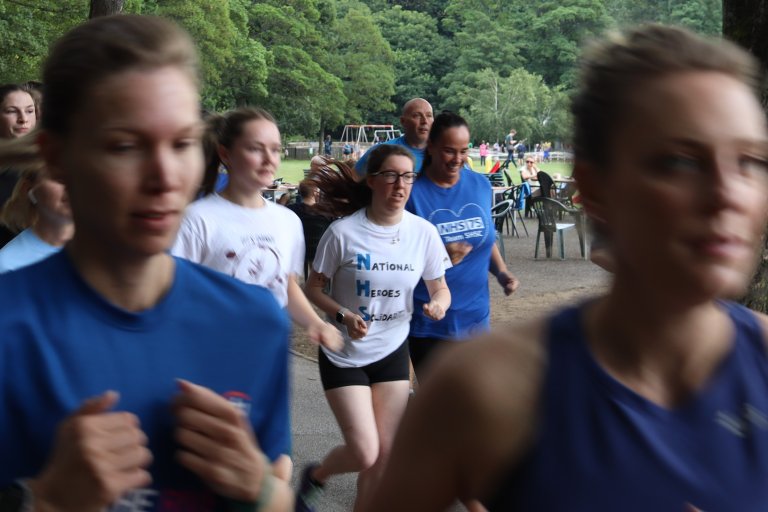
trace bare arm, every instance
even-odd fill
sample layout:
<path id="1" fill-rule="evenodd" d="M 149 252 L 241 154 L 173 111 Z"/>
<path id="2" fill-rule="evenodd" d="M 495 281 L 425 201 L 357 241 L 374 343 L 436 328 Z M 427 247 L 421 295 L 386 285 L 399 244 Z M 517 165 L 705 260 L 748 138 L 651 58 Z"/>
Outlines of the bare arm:
<path id="1" fill-rule="evenodd" d="M 347 327 L 347 331 L 351 338 L 355 339 L 359 339 L 367 334 L 367 325 L 359 315 L 340 304 L 330 296 L 323 291 L 329 282 L 329 278 L 323 274 L 312 270 L 306 284 L 306 295 L 309 300 L 329 316 L 333 318 L 340 309 L 345 309 L 344 325 Z"/>
<path id="2" fill-rule="evenodd" d="M 515 292 L 518 288 L 520 284 L 519 280 L 508 270 L 505 262 L 500 253 L 498 247 L 494 244 L 492 249 L 489 270 L 496 278 L 499 284 L 504 290 L 505 295 L 508 296 Z"/>
<path id="3" fill-rule="evenodd" d="M 443 275 L 433 280 L 425 280 L 425 284 L 427 288 L 430 298 L 430 302 L 423 305 L 424 314 L 433 320 L 438 321 L 443 318 L 451 303 L 451 294 Z"/>
<path id="4" fill-rule="evenodd" d="M 492 485 L 502 472 L 524 457 L 531 444 L 535 425 L 533 421 L 543 368 L 543 345 L 525 336 L 515 340 L 503 339 L 497 336 L 461 344 L 442 355 L 409 407 L 396 437 L 392 454 L 381 483 L 364 509 L 374 512 L 428 512 L 445 510 L 456 498 L 466 500 L 486 497 L 493 493 Z"/>
<path id="5" fill-rule="evenodd" d="M 299 325 L 305 328 L 310 339 L 314 342 L 324 346 L 332 350 L 338 350 L 342 347 L 343 343 L 340 333 L 334 326 L 326 322 L 320 318 L 312 307 L 306 295 L 296 281 L 295 274 L 290 277 L 287 291 L 288 295 L 288 303 L 287 308 L 292 319 Z"/>

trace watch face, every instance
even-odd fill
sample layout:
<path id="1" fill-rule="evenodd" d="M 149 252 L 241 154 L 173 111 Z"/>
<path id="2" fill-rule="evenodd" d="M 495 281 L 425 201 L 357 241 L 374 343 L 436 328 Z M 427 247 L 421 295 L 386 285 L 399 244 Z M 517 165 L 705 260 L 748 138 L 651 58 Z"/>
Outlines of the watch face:
<path id="1" fill-rule="evenodd" d="M 345 316 L 343 312 L 339 311 L 336 314 L 336 321 L 339 323 L 343 323 L 344 319 Z"/>
<path id="2" fill-rule="evenodd" d="M 14 484 L 1 490 L 0 491 L 0 512 L 20 512 L 23 510 L 25 503 L 25 491 L 21 486 Z"/>

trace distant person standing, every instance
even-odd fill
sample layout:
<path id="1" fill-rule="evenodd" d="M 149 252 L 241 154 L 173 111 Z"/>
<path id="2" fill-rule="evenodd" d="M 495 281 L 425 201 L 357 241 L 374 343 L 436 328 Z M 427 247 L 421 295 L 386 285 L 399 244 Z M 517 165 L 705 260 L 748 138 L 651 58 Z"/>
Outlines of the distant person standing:
<path id="1" fill-rule="evenodd" d="M 408 100 L 403 107 L 400 120 L 404 135 L 394 139 L 387 140 L 382 144 L 392 144 L 406 147 L 414 157 L 415 163 L 414 171 L 418 173 L 421 171 L 429 133 L 433 120 L 433 109 L 429 102 L 421 98 Z M 366 175 L 367 162 L 372 147 L 361 157 L 355 165 L 355 169 L 360 176 Z"/>
<path id="2" fill-rule="evenodd" d="M 506 162 L 515 161 L 514 156 L 515 147 L 518 141 L 515 138 L 517 133 L 515 129 L 510 129 L 509 134 L 505 138 L 505 147 L 507 151 L 507 158 Z"/>
<path id="3" fill-rule="evenodd" d="M 331 136 L 327 134 L 324 143 L 324 155 L 327 157 L 331 157 L 332 149 L 332 143 Z"/>
<path id="4" fill-rule="evenodd" d="M 527 151 L 527 146 L 524 141 L 525 140 L 522 140 L 516 145 L 517 157 L 521 162 L 525 160 L 525 155 Z"/>
<path id="5" fill-rule="evenodd" d="M 480 144 L 479 148 L 480 162 L 480 166 L 484 169 L 486 162 L 486 158 L 488 154 L 488 145 L 484 139 Z"/>

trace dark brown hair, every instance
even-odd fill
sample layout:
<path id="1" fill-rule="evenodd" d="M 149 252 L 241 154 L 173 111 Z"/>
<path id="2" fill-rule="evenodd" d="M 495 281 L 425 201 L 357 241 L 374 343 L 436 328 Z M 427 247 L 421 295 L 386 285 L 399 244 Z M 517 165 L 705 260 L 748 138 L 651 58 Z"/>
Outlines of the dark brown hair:
<path id="1" fill-rule="evenodd" d="M 4 101 L 6 97 L 10 94 L 14 92 L 25 92 L 29 94 L 34 99 L 30 87 L 23 84 L 8 83 L 0 85 L 0 102 Z"/>
<path id="2" fill-rule="evenodd" d="M 347 163 L 327 158 L 323 164 L 313 166 L 307 178 L 315 182 L 318 188 L 323 193 L 323 200 L 315 204 L 315 209 L 324 214 L 334 217 L 341 217 L 349 215 L 360 209 L 370 205 L 372 198 L 372 191 L 367 183 L 366 178 L 359 178 L 353 167 Z M 368 155 L 367 168 L 367 176 L 371 176 L 379 171 L 388 157 L 395 155 L 408 157 L 415 166 L 414 158 L 410 151 L 403 146 L 391 144 L 381 144 L 371 149 Z"/>

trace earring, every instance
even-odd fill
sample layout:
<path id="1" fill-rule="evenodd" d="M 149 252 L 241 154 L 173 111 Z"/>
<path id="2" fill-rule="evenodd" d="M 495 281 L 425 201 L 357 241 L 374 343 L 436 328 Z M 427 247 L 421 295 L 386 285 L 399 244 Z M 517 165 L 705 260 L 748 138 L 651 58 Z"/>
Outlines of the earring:
<path id="1" fill-rule="evenodd" d="M 37 204 L 37 200 L 34 194 L 34 193 L 33 189 L 30 189 L 27 194 L 28 198 L 31 203 L 31 204 L 35 205 Z"/>

